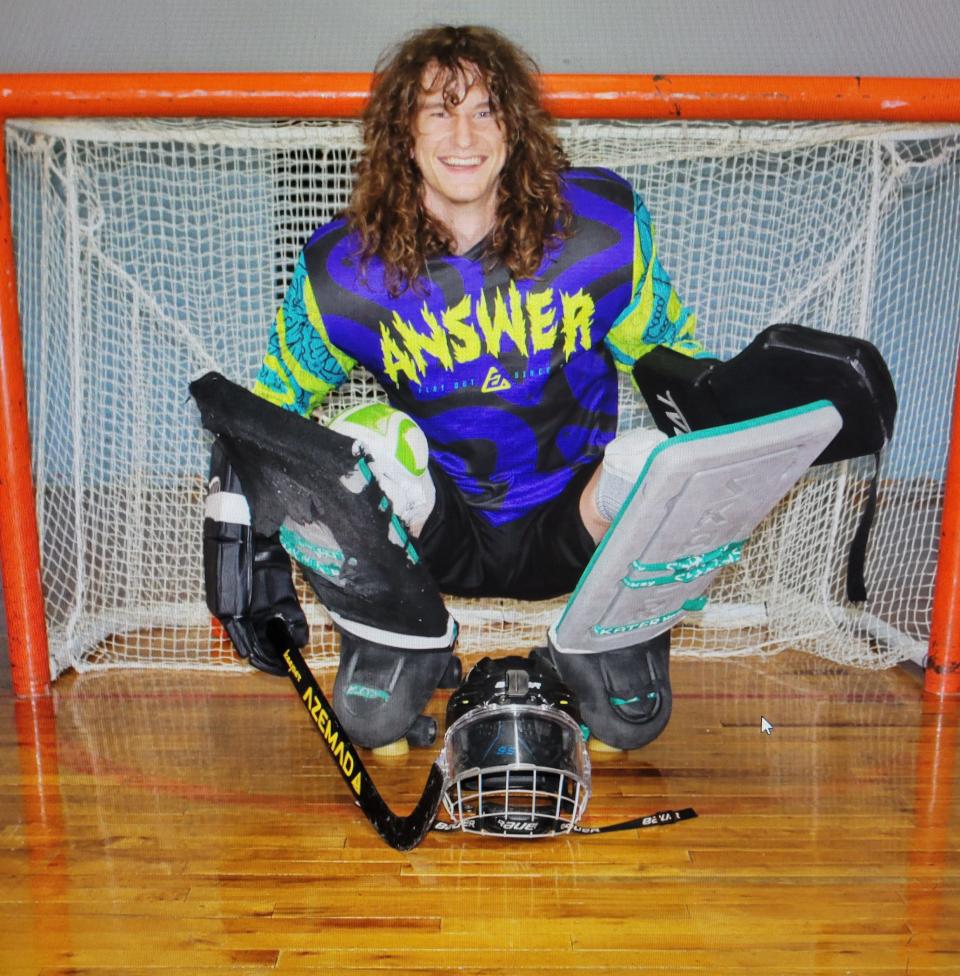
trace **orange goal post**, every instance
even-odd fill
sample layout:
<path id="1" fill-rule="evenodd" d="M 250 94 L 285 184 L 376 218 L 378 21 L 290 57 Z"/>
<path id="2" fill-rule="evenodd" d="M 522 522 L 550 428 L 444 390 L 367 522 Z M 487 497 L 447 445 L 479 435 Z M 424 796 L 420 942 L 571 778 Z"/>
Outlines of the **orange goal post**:
<path id="1" fill-rule="evenodd" d="M 19 697 L 46 694 L 52 676 L 70 667 L 230 667 L 230 651 L 207 622 L 198 580 L 204 441 L 187 403 L 186 382 L 204 368 L 216 368 L 242 383 L 250 380 L 292 260 L 312 228 L 343 205 L 358 142 L 355 121 L 368 92 L 369 74 L 0 74 L 0 350 L 0 513 L 0 549 L 14 691 Z M 792 646 L 858 666 L 886 666 L 909 658 L 925 664 L 927 692 L 960 694 L 960 449 L 960 404 L 956 385 L 960 308 L 960 79 L 574 75 L 545 75 L 544 96 L 576 165 L 609 165 L 632 179 L 654 215 L 662 257 L 682 297 L 698 311 L 707 348 L 726 359 L 772 321 L 791 321 L 868 338 L 888 357 L 901 397 L 893 449 L 881 468 L 880 508 L 868 563 L 869 602 L 850 607 L 841 595 L 846 552 L 866 492 L 869 470 L 857 461 L 814 471 L 756 533 L 741 566 L 729 568 L 702 614 L 694 614 L 675 644 L 679 653 L 771 653 Z M 454 608 L 466 639 L 507 647 L 539 639 L 558 607 L 481 603 Z M 375 396 L 370 382 L 359 376 L 345 397 Z M 650 422 L 641 407 L 629 407 L 627 423 Z M 331 662 L 331 644 L 320 639 L 315 653 Z M 307 614 L 322 633 L 322 611 Z"/>

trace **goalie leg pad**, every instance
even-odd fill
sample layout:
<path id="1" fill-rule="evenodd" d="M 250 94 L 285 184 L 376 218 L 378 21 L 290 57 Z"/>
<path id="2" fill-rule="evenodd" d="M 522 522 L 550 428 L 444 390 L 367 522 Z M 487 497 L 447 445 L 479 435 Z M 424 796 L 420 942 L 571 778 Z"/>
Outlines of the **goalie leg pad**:
<path id="1" fill-rule="evenodd" d="M 205 426 L 214 433 L 242 479 L 255 530 L 266 535 L 278 532 L 281 545 L 296 561 L 342 633 L 347 633 L 347 650 L 364 643 L 375 650 L 347 654 L 347 662 L 358 662 L 364 686 L 386 694 L 395 704 L 386 708 L 372 738 L 350 722 L 349 733 L 365 744 L 399 727 L 392 741 L 407 733 L 444 674 L 457 636 L 457 624 L 448 613 L 435 582 L 420 557 L 415 541 L 372 472 L 367 458 L 351 438 L 272 405 L 214 373 L 191 384 Z M 423 666 L 395 667 L 400 657 L 425 655 Z"/>
<path id="2" fill-rule="evenodd" d="M 442 613 L 446 623 L 446 630 L 432 633 L 424 627 L 419 633 L 400 632 L 397 628 L 397 618 L 390 613 L 391 599 L 389 593 L 369 604 L 351 600 L 341 604 L 342 595 L 331 579 L 302 564 L 304 576 L 324 603 L 341 637 L 339 665 L 334 689 L 333 702 L 339 718 L 351 739 L 362 747 L 379 748 L 407 737 L 412 745 L 432 744 L 433 736 L 419 742 L 417 731 L 423 723 L 421 715 L 434 692 L 445 683 L 446 676 L 456 665 L 453 649 L 457 636 L 457 625 L 440 604 L 439 608 L 429 596 L 405 608 L 407 618 L 414 612 L 422 622 Z M 379 625 L 369 622 L 376 617 Z"/>
<path id="3" fill-rule="evenodd" d="M 549 639 L 558 653 L 596 653 L 643 644 L 674 626 L 689 610 L 702 608 L 706 590 L 721 567 L 738 559 L 743 543 L 758 523 L 794 485 L 841 426 L 840 416 L 832 405 L 824 401 L 755 420 L 671 438 L 653 449 L 633 489 L 597 549 L 558 622 L 550 630 Z"/>
<path id="4" fill-rule="evenodd" d="M 672 698 L 669 674 L 670 633 L 665 632 L 647 642 L 598 654 L 580 654 L 560 653 L 552 646 L 534 653 L 546 655 L 554 669 L 577 696 L 583 721 L 588 727 L 592 736 L 609 746 L 625 750 L 639 748 L 653 741 L 666 727 L 671 714 Z"/>
<path id="5" fill-rule="evenodd" d="M 455 629 L 435 582 L 419 554 L 415 541 L 378 483 L 367 460 L 352 439 L 271 404 L 216 374 L 210 374 L 190 384 L 205 426 L 213 433 L 242 480 L 255 532 L 269 537 L 279 531 L 280 544 L 299 563 L 313 572 L 307 575 L 327 609 L 351 622 L 392 633 L 397 640 L 374 639 L 392 646 L 413 648 L 429 646 L 423 641 L 442 640 L 438 646 L 449 646 Z M 357 636 L 364 636 L 345 622 L 344 626 Z"/>

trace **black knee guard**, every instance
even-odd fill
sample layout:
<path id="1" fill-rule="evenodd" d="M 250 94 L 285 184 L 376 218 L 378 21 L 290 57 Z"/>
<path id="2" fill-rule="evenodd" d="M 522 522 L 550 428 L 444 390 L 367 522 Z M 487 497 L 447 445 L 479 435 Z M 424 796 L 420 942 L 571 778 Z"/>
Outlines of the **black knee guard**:
<path id="1" fill-rule="evenodd" d="M 670 636 L 668 631 L 644 643 L 632 647 L 590 654 L 561 653 L 551 646 L 534 652 L 546 659 L 578 698 L 583 721 L 590 729 L 591 735 L 607 745 L 626 750 L 644 746 L 659 736 L 668 723 L 671 711 L 672 697 L 669 675 L 669 658 Z"/>
<path id="2" fill-rule="evenodd" d="M 435 740 L 437 728 L 435 721 L 422 714 L 437 687 L 453 687 L 459 678 L 459 663 L 449 648 L 437 651 L 401 650 L 361 639 L 341 630 L 340 661 L 333 694 L 333 704 L 337 715 L 351 739 L 360 747 L 377 748 L 407 737 L 411 745 L 429 745 Z"/>

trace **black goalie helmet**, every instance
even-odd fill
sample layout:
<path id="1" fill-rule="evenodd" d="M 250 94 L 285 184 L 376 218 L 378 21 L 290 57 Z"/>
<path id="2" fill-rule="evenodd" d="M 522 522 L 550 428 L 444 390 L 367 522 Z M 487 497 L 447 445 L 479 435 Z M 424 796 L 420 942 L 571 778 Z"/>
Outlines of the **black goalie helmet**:
<path id="1" fill-rule="evenodd" d="M 454 825 L 470 832 L 522 837 L 539 837 L 569 832 L 583 815 L 590 794 L 590 763 L 586 747 L 587 730 L 582 726 L 576 699 L 550 667 L 541 663 L 534 653 L 530 658 L 514 656 L 498 659 L 483 658 L 471 671 L 450 699 L 447 710 L 447 729 L 440 761 L 447 779 L 443 803 Z"/>

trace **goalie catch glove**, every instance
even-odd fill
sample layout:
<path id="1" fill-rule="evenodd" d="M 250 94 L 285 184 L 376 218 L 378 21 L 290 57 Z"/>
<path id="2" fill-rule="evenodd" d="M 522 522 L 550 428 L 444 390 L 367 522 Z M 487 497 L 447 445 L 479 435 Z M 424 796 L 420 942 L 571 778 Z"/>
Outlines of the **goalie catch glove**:
<path id="1" fill-rule="evenodd" d="M 203 546 L 205 592 L 208 609 L 219 620 L 238 654 L 260 670 L 282 676 L 287 670 L 280 655 L 285 650 L 269 637 L 269 625 L 279 618 L 296 647 L 303 647 L 308 641 L 308 626 L 294 589 L 290 560 L 277 538 L 254 534 L 251 524 L 250 511 L 238 477 L 219 444 L 215 442 L 211 451 L 210 478 L 205 507 Z"/>

